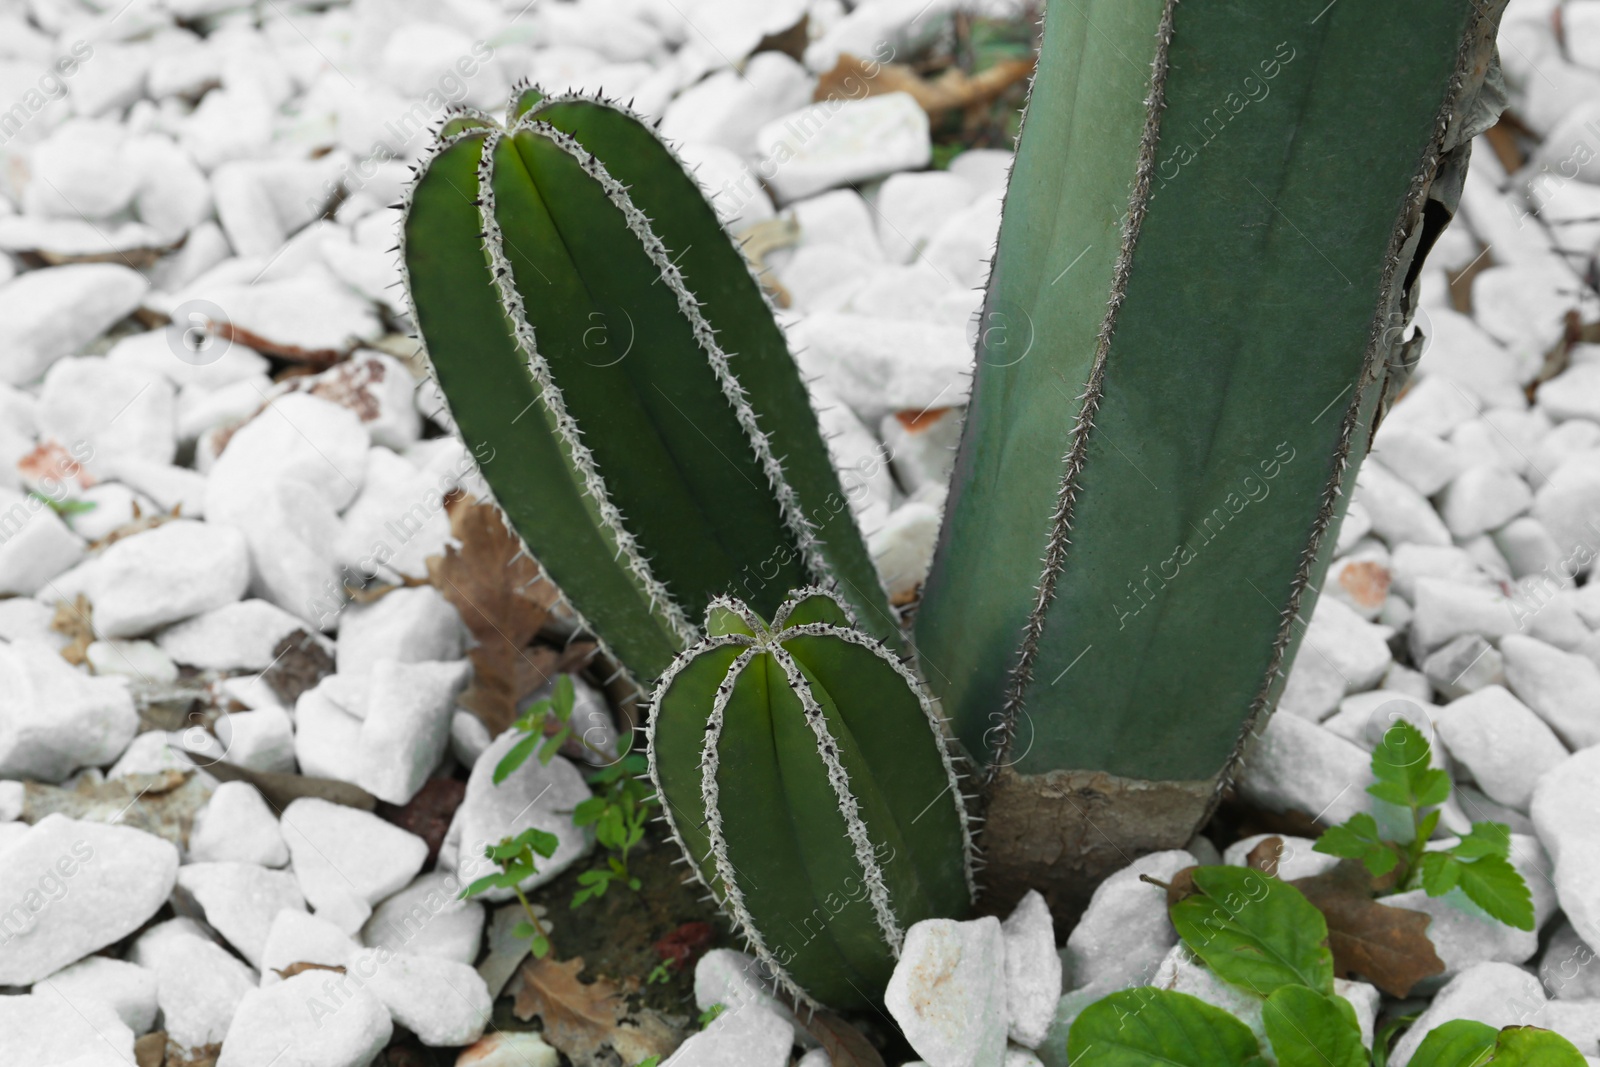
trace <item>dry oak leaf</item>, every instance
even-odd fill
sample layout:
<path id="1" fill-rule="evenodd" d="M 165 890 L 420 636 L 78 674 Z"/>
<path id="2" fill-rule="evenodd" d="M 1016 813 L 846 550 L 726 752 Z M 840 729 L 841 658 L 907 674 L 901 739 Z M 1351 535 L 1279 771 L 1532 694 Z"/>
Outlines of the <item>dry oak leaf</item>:
<path id="1" fill-rule="evenodd" d="M 457 493 L 448 502 L 452 534 L 460 545 L 447 547 L 443 556 L 430 557 L 427 562 L 430 581 L 445 599 L 455 606 L 477 644 L 470 653 L 475 678 L 461 701 L 497 735 L 516 719 L 518 703 L 547 679 L 556 668 L 550 656 L 535 657 L 527 647 L 546 622 L 558 595 L 553 583 L 544 579 L 537 563 L 522 550 L 521 542 L 507 527 L 497 506 Z"/>
<path id="2" fill-rule="evenodd" d="M 514 999 L 513 1012 L 523 1022 L 539 1016 L 544 1040 L 579 1066 L 600 1061 L 602 1050 L 609 1045 L 625 1063 L 632 1064 L 653 1055 L 667 1056 L 680 1043 L 680 1036 L 650 1011 L 630 1012 L 623 994 L 615 984 L 601 977 L 589 984 L 578 980 L 585 963 L 580 956 L 563 962 L 548 956 L 523 962 L 510 990 Z"/>
<path id="3" fill-rule="evenodd" d="M 1272 876 L 1276 877 L 1285 846 L 1281 836 L 1269 836 L 1260 841 L 1251 849 L 1246 858 L 1246 866 Z"/>
<path id="4" fill-rule="evenodd" d="M 1365 979 L 1392 996 L 1404 999 L 1418 981 L 1442 973 L 1445 968 L 1426 932 L 1432 917 L 1409 909 L 1385 905 L 1374 898 L 1374 883 L 1360 861 L 1345 859 L 1326 873 L 1291 881 L 1325 917 L 1329 931 L 1329 945 L 1333 953 L 1335 973 L 1341 977 Z"/>
<path id="5" fill-rule="evenodd" d="M 1034 59 L 1004 60 L 972 76 L 954 66 L 932 79 L 925 79 L 911 67 L 903 64 L 881 63 L 843 54 L 833 69 L 819 77 L 812 99 L 818 102 L 830 99 L 857 100 L 867 96 L 906 91 L 929 115 L 988 102 L 1014 84 L 1027 78 L 1034 70 Z"/>

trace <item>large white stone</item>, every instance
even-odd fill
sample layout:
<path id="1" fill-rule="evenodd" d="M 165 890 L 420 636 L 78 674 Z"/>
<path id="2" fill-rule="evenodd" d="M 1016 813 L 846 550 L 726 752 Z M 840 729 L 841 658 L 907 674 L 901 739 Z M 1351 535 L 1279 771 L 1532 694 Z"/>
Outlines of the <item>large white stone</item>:
<path id="1" fill-rule="evenodd" d="M 1140 880 L 1141 874 L 1167 882 L 1180 870 L 1196 864 L 1193 855 L 1183 850 L 1168 850 L 1142 856 L 1098 885 L 1081 919 L 1068 937 L 1061 958 L 1065 969 L 1064 984 L 1073 990 L 1096 985 L 1109 991 L 1149 983 L 1158 965 L 1177 939 L 1167 915 L 1165 892 L 1158 887 Z"/>
<path id="2" fill-rule="evenodd" d="M 1005 950 L 1006 996 L 1009 1038 L 1020 1045 L 1033 1049 L 1042 1043 L 1049 1029 L 1063 987 L 1063 963 L 1056 949 L 1052 917 L 1043 896 L 1035 890 L 1030 890 L 1002 925 Z"/>
<path id="3" fill-rule="evenodd" d="M 254 710 L 226 714 L 215 722 L 215 735 L 228 762 L 248 769 L 276 773 L 292 773 L 295 768 L 295 742 L 292 722 L 288 713 L 280 706 L 269 704 Z"/>
<path id="4" fill-rule="evenodd" d="M 95 998 L 70 998 L 44 982 L 31 994 L 0 997 L 0 1061 L 20 1067 L 90 1064 L 97 1067 L 107 1064 L 133 1064 L 134 1034 L 109 1002 Z"/>
<path id="5" fill-rule="evenodd" d="M 671 141 L 696 141 L 718 144 L 744 156 L 755 154 L 757 130 L 765 123 L 811 103 L 812 82 L 802 67 L 782 52 L 760 52 L 750 58 L 743 71 L 720 70 L 680 93 L 667 108 L 660 127 L 661 134 Z"/>
<path id="6" fill-rule="evenodd" d="M 268 934 L 279 912 L 286 910 L 305 910 L 305 903 L 294 874 L 254 864 L 233 862 L 187 863 L 178 873 L 179 900 L 189 912 L 196 912 L 253 966 L 260 968 Z"/>
<path id="7" fill-rule="evenodd" d="M 448 749 L 450 725 L 456 698 L 470 681 L 471 669 L 467 661 L 408 663 L 380 659 L 370 671 L 371 686 L 356 756 L 356 781 L 371 794 L 396 805 L 407 804 L 421 788 Z"/>
<path id="8" fill-rule="evenodd" d="M 301 773 L 308 776 L 353 781 L 355 774 L 353 754 L 358 750 L 362 721 L 339 705 L 329 694 L 332 688 L 325 679 L 317 687 L 302 694 L 296 703 L 295 720 L 295 754 Z"/>
<path id="9" fill-rule="evenodd" d="M 1418 491 L 1376 462 L 1369 461 L 1363 464 L 1358 474 L 1355 500 L 1363 505 L 1371 519 L 1374 532 L 1393 548 L 1408 543 L 1447 545 L 1451 544 L 1450 533 L 1426 499 Z"/>
<path id="10" fill-rule="evenodd" d="M 389 1011 L 370 991 L 335 973 L 313 969 L 264 988 L 252 990 L 240 1000 L 216 1067 L 285 1067 L 367 1067 L 392 1037 L 393 1027 Z"/>
<path id="11" fill-rule="evenodd" d="M 298 392 L 279 397 L 233 434 L 210 472 L 205 513 L 213 520 L 243 525 L 251 520 L 252 504 L 265 483 L 292 478 L 311 486 L 336 510 L 348 505 L 361 488 L 370 437 L 353 411 L 327 399 Z"/>
<path id="12" fill-rule="evenodd" d="M 356 953 L 346 971 L 357 979 L 364 980 L 368 989 L 381 1000 L 394 1020 L 415 1034 L 423 1044 L 436 1047 L 469 1045 L 481 1037 L 492 1012 L 492 1000 L 484 981 L 469 964 L 434 956 L 414 955 L 377 947 Z"/>
<path id="13" fill-rule="evenodd" d="M 1516 633 L 1518 626 L 1513 601 L 1492 588 L 1436 578 L 1420 578 L 1416 582 L 1415 607 L 1410 638 L 1414 648 L 1430 651 L 1459 636 L 1475 634 L 1492 640 Z"/>
<path id="14" fill-rule="evenodd" d="M 805 376 L 816 377 L 870 425 L 893 411 L 917 411 L 964 404 L 968 397 L 972 345 L 963 328 L 945 323 L 911 322 L 840 312 L 822 312 L 809 316 L 789 329 L 789 341 Z"/>
<path id="15" fill-rule="evenodd" d="M 135 941 L 127 956 L 128 960 L 156 973 L 157 997 L 162 1014 L 162 1025 L 171 1041 L 182 1047 L 196 1049 L 202 1046 L 222 1042 L 241 1000 L 258 985 L 255 972 L 211 939 L 199 924 L 188 918 L 176 918 L 149 928 Z"/>
<path id="16" fill-rule="evenodd" d="M 1579 935 L 1569 922 L 1563 919 L 1555 927 L 1549 938 L 1539 964 L 1539 974 L 1545 993 L 1554 1000 L 1600 1001 L 1600 966 L 1596 966 L 1596 953 Z"/>
<path id="17" fill-rule="evenodd" d="M 1439 491 L 1461 472 L 1462 461 L 1453 447 L 1434 435 L 1417 428 L 1384 421 L 1375 437 L 1371 456 L 1423 496 L 1430 496 Z"/>
<path id="18" fill-rule="evenodd" d="M 282 868 L 288 861 L 289 855 L 278 825 L 278 820 L 255 787 L 247 782 L 220 782 L 205 806 L 197 812 L 189 837 L 188 857 L 191 862 L 233 862 Z"/>
<path id="19" fill-rule="evenodd" d="M 356 414 L 374 444 L 400 451 L 416 441 L 420 433 L 421 418 L 412 400 L 416 381 L 399 360 L 378 351 L 362 350 L 325 371 L 313 376 L 291 379 L 282 388 L 290 393 L 300 392 L 338 404 Z"/>
<path id="20" fill-rule="evenodd" d="M 902 951 L 884 995 L 885 1004 L 914 1050 L 928 1062 L 939 1064 L 996 1063 L 1004 1053 L 1007 1029 L 1005 942 L 1000 921 L 992 916 L 964 922 L 936 918 L 914 924 L 906 934 Z"/>
<path id="21" fill-rule="evenodd" d="M 251 591 L 319 629 L 329 629 L 337 620 L 344 594 L 337 563 L 336 548 L 339 526 L 333 506 L 314 487 L 293 477 L 261 485 L 250 522 L 239 524 L 248 541 L 252 566 Z"/>
<path id="22" fill-rule="evenodd" d="M 1546 1000 L 1536 978 L 1508 962 L 1485 962 L 1469 968 L 1449 982 L 1394 1047 L 1390 1060 L 1397 1067 L 1406 1067 L 1423 1039 L 1431 1030 L 1451 1020 L 1470 1019 L 1496 1028 L 1519 1025 L 1535 1025 Z"/>
<path id="23" fill-rule="evenodd" d="M 249 582 L 250 564 L 245 539 L 236 529 L 190 520 L 176 520 L 114 542 L 91 566 L 86 586 L 93 607 L 96 632 L 105 637 L 131 637 L 233 602 L 243 596 Z"/>
<path id="24" fill-rule="evenodd" d="M 1503 685 L 1505 681 L 1503 656 L 1487 640 L 1475 634 L 1457 637 L 1429 654 L 1423 662 L 1424 672 L 1430 683 L 1447 700 L 1457 699 L 1492 685 Z"/>
<path id="25" fill-rule="evenodd" d="M 456 1067 L 559 1067 L 560 1055 L 555 1049 L 546 1044 L 541 1036 L 534 1032 L 496 1031 L 462 1051 L 456 1062 Z"/>
<path id="26" fill-rule="evenodd" d="M 765 1010 L 793 1024 L 798 1024 L 790 1008 L 778 999 L 776 982 L 761 962 L 747 953 L 732 949 L 714 948 L 705 953 L 694 967 L 694 996 L 696 1005 L 702 1013 L 721 1005 L 724 1011 Z M 813 1042 L 806 1032 L 796 1028 L 796 1040 L 804 1046 Z"/>
<path id="27" fill-rule="evenodd" d="M 278 912 L 272 923 L 262 950 L 261 969 L 262 986 L 267 986 L 283 980 L 280 973 L 297 963 L 315 964 L 330 968 L 346 966 L 361 947 L 350 935 L 331 923 L 301 910 L 287 909 Z"/>
<path id="28" fill-rule="evenodd" d="M 1600 743 L 1600 668 L 1583 656 L 1563 651 L 1536 639 L 1513 633 L 1501 641 L 1508 687 L 1541 717 L 1569 747 L 1576 750 Z"/>
<path id="29" fill-rule="evenodd" d="M 784 201 L 811 195 L 832 187 L 891 172 L 925 167 L 932 153 L 927 115 L 909 94 L 891 93 L 858 100 L 832 100 L 815 104 L 765 124 L 756 134 L 757 151 L 766 162 L 763 173 L 770 173 L 769 182 Z"/>
<path id="30" fill-rule="evenodd" d="M 1449 704 L 1435 715 L 1440 736 L 1452 757 L 1466 767 L 1483 792 L 1492 799 L 1525 812 L 1541 776 L 1567 758 L 1568 752 L 1548 726 L 1533 711 L 1502 687 L 1495 684 Z"/>
<path id="31" fill-rule="evenodd" d="M 135 1035 L 141 1035 L 152 1029 L 157 1010 L 156 976 L 151 972 L 130 962 L 94 954 L 55 973 L 40 983 L 75 1004 L 92 998 L 110 1005 Z"/>
<path id="32" fill-rule="evenodd" d="M 459 895 L 464 887 L 451 873 L 436 870 L 421 875 L 410 885 L 379 903 L 361 932 L 362 943 L 370 947 L 423 956 L 431 956 L 471 965 L 476 961 L 481 944 L 485 918 L 483 905 L 476 900 L 462 900 Z"/>
<path id="33" fill-rule="evenodd" d="M 0 380 L 17 385 L 34 381 L 57 359 L 72 354 L 136 308 L 148 287 L 148 282 L 131 268 L 119 264 L 97 263 L 69 265 L 25 272 L 0 287 Z"/>
<path id="34" fill-rule="evenodd" d="M 1459 540 L 1501 527 L 1526 510 L 1532 504 L 1533 494 L 1525 482 L 1513 472 L 1498 466 L 1480 464 L 1467 468 L 1450 483 L 1439 497 L 1440 512 L 1451 534 Z"/>
<path id="35" fill-rule="evenodd" d="M 1237 783 L 1241 793 L 1250 801 L 1272 811 L 1299 811 L 1332 826 L 1367 808 L 1365 788 L 1372 780 L 1369 752 L 1320 725 L 1294 715 L 1273 714 L 1259 731 L 1248 749 Z"/>
<path id="36" fill-rule="evenodd" d="M 175 450 L 175 392 L 169 380 L 97 356 L 57 360 L 46 373 L 36 415 L 40 434 L 71 446 L 85 444 L 93 452 L 85 465 L 100 477 L 111 474 L 117 461 L 131 457 L 164 464 L 173 461 Z"/>
<path id="37" fill-rule="evenodd" d="M 1562 373 L 1540 385 L 1537 395 L 1538 404 L 1555 420 L 1583 419 L 1600 422 L 1600 363 L 1571 366 Z"/>
<path id="38" fill-rule="evenodd" d="M 758 1005 L 748 1005 L 741 1010 L 723 1012 L 702 1031 L 691 1035 L 661 1067 L 786 1067 L 793 1042 L 794 1028 L 789 1021 Z"/>
<path id="39" fill-rule="evenodd" d="M 129 746 L 140 724 L 125 678 L 93 678 L 66 663 L 51 645 L 32 640 L 21 640 L 0 646 L 0 777 L 34 779 L 57 783 L 81 767 L 109 765 Z"/>
<path id="40" fill-rule="evenodd" d="M 27 496 L 0 486 L 0 533 L 5 537 L 0 543 L 0 595 L 34 595 L 43 591 L 53 600 L 57 597 L 50 587 L 52 580 L 78 563 L 84 557 L 84 542 L 45 501 L 36 496 Z"/>
<path id="41" fill-rule="evenodd" d="M 439 592 L 430 586 L 394 589 L 371 604 L 349 606 L 341 621 L 337 647 L 337 668 L 341 675 L 366 676 L 378 661 L 387 659 L 401 662 L 446 661 L 458 659 L 462 656 L 465 631 L 458 612 Z"/>
<path id="42" fill-rule="evenodd" d="M 972 202 L 975 192 L 970 183 L 947 171 L 904 171 L 888 177 L 879 188 L 876 197 L 876 219 L 879 241 L 891 263 L 909 263 L 918 257 L 934 233 L 952 215 Z"/>
<path id="43" fill-rule="evenodd" d="M 1600 944 L 1600 823 L 1593 815 L 1600 806 L 1600 745 L 1577 752 L 1542 778 L 1533 796 L 1530 813 L 1539 838 L 1554 864 L 1554 883 L 1562 911 L 1582 939 L 1591 946 Z"/>
<path id="44" fill-rule="evenodd" d="M 281 827 L 304 898 L 318 913 L 353 934 L 370 915 L 370 906 L 408 885 L 421 868 L 428 854 L 424 840 L 370 813 L 315 798 L 301 798 L 291 803 L 282 814 Z"/>
<path id="45" fill-rule="evenodd" d="M 538 759 L 530 759 L 498 785 L 493 780 L 495 767 L 521 737 L 517 732 L 508 730 L 500 735 L 472 768 L 464 799 L 453 820 L 449 836 L 454 839 L 456 873 L 463 886 L 488 873 L 488 862 L 484 857 L 484 848 L 533 826 L 557 837 L 559 845 L 550 857 L 539 860 L 537 872 L 520 884 L 524 892 L 550 881 L 588 852 L 593 842 L 588 832 L 573 825 L 570 812 L 591 795 L 588 785 L 574 765 L 558 754 L 547 764 Z M 482 894 L 485 900 L 498 902 L 513 898 L 510 890 L 497 888 Z"/>
<path id="46" fill-rule="evenodd" d="M 427 558 L 443 554 L 451 535 L 449 517 L 442 503 L 453 479 L 419 468 L 383 446 L 370 450 L 363 490 L 343 515 L 337 546 L 338 561 L 357 575 L 381 577 L 393 581 L 402 576 L 414 579 L 427 579 Z"/>
<path id="47" fill-rule="evenodd" d="M 157 642 L 175 662 L 201 669 L 262 671 L 274 662 L 276 647 L 282 639 L 305 625 L 302 619 L 264 600 L 252 598 L 225 605 L 171 626 L 156 637 Z"/>

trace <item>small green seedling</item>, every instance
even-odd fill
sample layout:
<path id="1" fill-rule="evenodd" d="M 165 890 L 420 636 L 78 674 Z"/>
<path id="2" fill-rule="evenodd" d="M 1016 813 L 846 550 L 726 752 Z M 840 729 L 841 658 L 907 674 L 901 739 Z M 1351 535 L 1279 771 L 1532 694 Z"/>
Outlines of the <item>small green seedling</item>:
<path id="1" fill-rule="evenodd" d="M 723 1003 L 716 1003 L 698 1016 L 698 1025 L 702 1030 L 707 1027 L 727 1010 L 727 1005 Z"/>
<path id="2" fill-rule="evenodd" d="M 621 759 L 590 776 L 588 781 L 602 790 L 576 807 L 572 818 L 577 827 L 593 826 L 598 844 L 611 852 L 606 867 L 589 870 L 579 876 L 580 889 L 574 896 L 570 906 L 575 909 L 587 901 L 604 895 L 611 884 L 620 883 L 637 892 L 642 882 L 629 871 L 628 862 L 630 851 L 644 836 L 645 824 L 659 806 L 654 791 L 645 778 L 648 768 L 644 755 L 626 752 Z"/>
<path id="3" fill-rule="evenodd" d="M 513 930 L 514 937 L 531 941 L 531 954 L 540 959 L 549 952 L 550 946 L 545 929 L 520 886 L 521 882 L 537 872 L 535 856 L 549 859 L 560 844 L 555 835 L 531 827 L 513 837 L 505 837 L 499 844 L 486 846 L 484 856 L 499 866 L 500 872 L 473 881 L 459 896 L 463 899 L 474 897 L 494 888 L 508 888 L 514 893 L 526 916 Z"/>
<path id="4" fill-rule="evenodd" d="M 56 499 L 36 491 L 31 491 L 28 495 L 40 501 L 49 507 L 60 517 L 66 518 L 94 510 L 97 505 L 95 501 L 85 501 L 66 499 Z"/>
<path id="5" fill-rule="evenodd" d="M 1064 1057 L 1076 1067 L 1125 1067 L 1157 1063 L 1177 1067 L 1266 1067 L 1262 1035 L 1279 1067 L 1385 1067 L 1397 1025 L 1381 1029 L 1369 1051 L 1353 1006 L 1337 993 L 1326 918 L 1295 886 L 1251 868 L 1214 866 L 1190 868 L 1186 889 L 1169 888 L 1169 914 L 1185 948 L 1218 978 L 1245 994 L 1239 1016 L 1194 996 L 1153 986 L 1125 989 L 1092 1003 L 1072 1022 Z M 1570 1042 L 1554 1032 L 1531 1027 L 1493 1028 L 1477 1022 L 1453 1021 L 1428 1032 L 1410 1061 L 1413 1067 L 1580 1067 L 1584 1058 Z"/>
<path id="6" fill-rule="evenodd" d="M 1385 733 L 1384 741 L 1373 753 L 1371 765 L 1377 781 L 1366 790 L 1397 819 L 1409 840 L 1385 839 L 1374 816 L 1363 812 L 1324 832 L 1313 848 L 1324 854 L 1360 860 L 1375 879 L 1394 874 L 1394 893 L 1423 888 L 1429 896 L 1441 896 L 1459 885 L 1468 899 L 1500 922 L 1529 932 L 1536 928 L 1530 891 L 1521 875 L 1509 861 L 1510 829 L 1504 824 L 1486 821 L 1474 822 L 1470 832 L 1448 849 L 1428 851 L 1425 846 L 1440 822 L 1440 807 L 1450 796 L 1451 783 L 1447 772 L 1431 766 L 1431 745 L 1414 725 L 1401 719 Z"/>
<path id="7" fill-rule="evenodd" d="M 575 687 L 570 675 L 560 673 L 555 680 L 551 696 L 535 702 L 513 724 L 511 728 L 525 734 L 502 758 L 495 768 L 493 780 L 497 786 L 519 769 L 536 750 L 541 763 L 547 765 L 572 735 L 571 717 L 575 704 Z M 552 715 L 557 723 L 556 731 L 546 735 L 544 726 Z"/>

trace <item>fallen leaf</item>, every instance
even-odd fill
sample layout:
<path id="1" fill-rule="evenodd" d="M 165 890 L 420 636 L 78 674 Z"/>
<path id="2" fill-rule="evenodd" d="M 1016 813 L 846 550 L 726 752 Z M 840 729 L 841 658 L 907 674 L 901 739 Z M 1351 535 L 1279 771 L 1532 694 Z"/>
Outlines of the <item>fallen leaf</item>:
<path id="1" fill-rule="evenodd" d="M 1418 981 L 1444 972 L 1444 966 L 1426 932 L 1431 916 L 1409 909 L 1384 905 L 1374 898 L 1374 882 L 1359 861 L 1345 859 L 1327 873 L 1291 881 L 1323 914 L 1329 927 L 1329 945 L 1333 952 L 1335 973 L 1342 978 L 1363 978 L 1392 996 L 1405 998 Z"/>
<path id="2" fill-rule="evenodd" d="M 929 115 L 986 103 L 1031 74 L 1034 68 L 1034 59 L 1005 59 L 972 76 L 953 66 L 934 78 L 925 78 L 908 65 L 862 60 L 844 53 L 832 69 L 820 77 L 812 98 L 818 102 L 833 99 L 849 101 L 892 92 L 908 92 Z"/>
<path id="3" fill-rule="evenodd" d="M 477 643 L 469 655 L 474 668 L 474 680 L 459 702 L 483 720 L 495 737 L 516 719 L 518 703 L 560 670 L 563 655 L 554 649 L 528 649 L 530 643 L 544 625 L 558 596 L 554 584 L 544 579 L 537 563 L 522 550 L 520 540 L 509 531 L 497 506 L 456 494 L 448 503 L 452 533 L 460 546 L 449 545 L 442 556 L 430 557 L 427 562 L 430 581 L 457 610 Z"/>
<path id="4" fill-rule="evenodd" d="M 513 998 L 513 1014 L 524 1022 L 539 1016 L 544 1040 L 572 1060 L 576 1067 L 613 1061 L 602 1058 L 604 1049 L 611 1048 L 624 1064 L 633 1064 L 656 1054 L 665 1058 L 681 1041 L 675 1030 L 649 1009 L 631 1011 L 619 987 L 602 977 L 588 984 L 579 979 L 585 963 L 580 956 L 563 962 L 550 956 L 523 962 L 509 991 Z"/>
<path id="5" fill-rule="evenodd" d="M 287 979 L 306 971 L 319 970 L 331 971 L 342 974 L 346 973 L 346 969 L 342 966 L 334 965 L 327 965 L 305 961 L 297 961 L 281 969 L 273 968 L 280 978 Z"/>
<path id="6" fill-rule="evenodd" d="M 165 1059 L 167 1037 L 165 1031 L 155 1031 L 137 1038 L 134 1045 L 134 1052 L 136 1067 L 163 1067 Z"/>
<path id="7" fill-rule="evenodd" d="M 96 640 L 92 623 L 92 606 L 84 595 L 78 594 L 73 602 L 62 600 L 57 602 L 50 629 L 69 637 L 69 643 L 59 651 L 61 655 L 67 662 L 80 667 L 86 662 L 86 648 Z"/>
<path id="8" fill-rule="evenodd" d="M 800 1025 L 828 1054 L 831 1067 L 885 1067 L 885 1062 L 878 1051 L 857 1027 L 826 1009 L 819 1009 L 808 1014 L 804 1008 L 795 1013 Z"/>
<path id="9" fill-rule="evenodd" d="M 1260 841 L 1251 849 L 1246 858 L 1246 866 L 1275 877 L 1278 871 L 1279 864 L 1284 850 L 1284 843 L 1281 837 L 1270 836 Z"/>
<path id="10" fill-rule="evenodd" d="M 715 930 L 710 924 L 702 921 L 695 921 L 682 924 L 656 942 L 653 947 L 661 959 L 670 963 L 673 970 L 680 971 L 692 966 L 699 957 L 711 946 L 715 939 Z"/>
<path id="11" fill-rule="evenodd" d="M 1197 867 L 1191 865 L 1176 872 L 1166 887 L 1167 905 L 1169 909 L 1174 905 L 1202 891 L 1194 883 L 1194 873 Z M 1150 879 L 1152 883 L 1157 884 L 1154 879 Z"/>
<path id="12" fill-rule="evenodd" d="M 274 648 L 274 659 L 260 677 L 286 707 L 292 708 L 303 693 L 315 687 L 326 676 L 335 672 L 335 659 L 319 638 L 302 628 L 284 636 Z"/>

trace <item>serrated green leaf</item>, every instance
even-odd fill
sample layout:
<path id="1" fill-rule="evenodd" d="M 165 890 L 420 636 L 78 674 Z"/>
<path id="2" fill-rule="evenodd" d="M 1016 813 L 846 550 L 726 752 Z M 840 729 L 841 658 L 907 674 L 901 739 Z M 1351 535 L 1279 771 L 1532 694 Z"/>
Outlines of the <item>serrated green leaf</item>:
<path id="1" fill-rule="evenodd" d="M 531 733 L 517 742 L 497 764 L 493 776 L 494 784 L 498 785 L 524 764 L 541 739 L 537 733 Z"/>
<path id="2" fill-rule="evenodd" d="M 1376 820 L 1370 814 L 1358 813 L 1342 824 L 1326 830 L 1313 846 L 1315 851 L 1330 855 L 1361 860 L 1372 876 L 1380 876 L 1394 869 L 1398 862 L 1398 855 L 1380 838 Z"/>
<path id="3" fill-rule="evenodd" d="M 1456 886 L 1459 879 L 1460 864 L 1449 852 L 1430 852 L 1424 854 L 1419 863 L 1423 889 L 1431 896 L 1441 896 Z"/>
<path id="4" fill-rule="evenodd" d="M 1409 1067 L 1479 1067 L 1487 1062 L 1494 1049 L 1498 1035 L 1494 1027 L 1472 1020 L 1452 1020 L 1434 1029 L 1427 1034 L 1409 1061 Z"/>
<path id="5" fill-rule="evenodd" d="M 529 848 L 534 852 L 543 857 L 548 858 L 553 855 L 558 848 L 560 843 L 558 838 L 553 834 L 536 828 L 529 828 L 519 833 L 513 840 L 517 845 Z"/>
<path id="6" fill-rule="evenodd" d="M 1378 781 L 1367 789 L 1369 793 L 1383 800 L 1402 805 L 1423 807 L 1441 804 L 1449 797 L 1450 777 L 1443 771 L 1431 766 L 1431 745 L 1414 724 L 1399 718 L 1385 733 L 1382 741 L 1372 753 L 1371 768 Z"/>
<path id="7" fill-rule="evenodd" d="M 1565 1038 L 1555 1032 L 1529 1026 L 1506 1027 L 1499 1031 L 1493 1058 L 1489 1062 L 1495 1067 L 1584 1067 L 1586 1061 L 1580 1050 Z"/>
<path id="8" fill-rule="evenodd" d="M 1473 823 L 1470 831 L 1450 851 L 1460 859 L 1469 860 L 1491 855 L 1509 859 L 1511 846 L 1509 825 L 1500 823 L 1483 821 Z"/>
<path id="9" fill-rule="evenodd" d="M 1229 1013 L 1186 994 L 1146 987 L 1117 992 L 1088 1006 L 1073 1023 L 1067 1039 L 1067 1059 L 1076 1067 L 1149 1067 L 1155 1063 L 1175 1067 L 1258 1067 L 1262 1062 L 1259 1043 L 1248 1027 Z"/>
<path id="10" fill-rule="evenodd" d="M 605 810 L 606 802 L 604 797 L 595 796 L 579 803 L 573 810 L 572 820 L 576 826 L 585 827 L 595 822 Z"/>
<path id="11" fill-rule="evenodd" d="M 1505 858 L 1490 854 L 1469 862 L 1458 862 L 1458 883 L 1467 896 L 1487 913 L 1505 924 L 1527 931 L 1535 930 L 1535 915 L 1530 891 L 1520 873 Z"/>
<path id="12" fill-rule="evenodd" d="M 460 899 L 466 899 L 480 894 L 498 885 L 497 879 L 499 875 L 490 875 L 476 880 L 467 886 L 460 894 Z"/>
<path id="13" fill-rule="evenodd" d="M 1323 916 L 1295 887 L 1249 868 L 1214 866 L 1195 868 L 1192 878 L 1200 892 L 1174 904 L 1170 909 L 1172 921 L 1186 945 L 1222 979 L 1264 998 L 1284 985 L 1303 985 L 1319 992 L 1333 992 L 1333 957 L 1326 944 L 1328 929 Z"/>
<path id="14" fill-rule="evenodd" d="M 1418 822 L 1416 837 L 1425 842 L 1431 838 L 1438 825 L 1442 812 L 1436 809 L 1428 813 Z"/>
<path id="15" fill-rule="evenodd" d="M 1360 1026 L 1352 1006 L 1341 996 L 1319 993 L 1303 986 L 1290 985 L 1279 988 L 1266 999 L 1263 1009 L 1263 1022 L 1267 1036 L 1280 1067 L 1368 1067 L 1369 1059 L 1362 1041 Z"/>
<path id="16" fill-rule="evenodd" d="M 553 711 L 562 723 L 569 721 L 575 705 L 575 688 L 571 674 L 562 673 L 557 676 L 554 683 L 552 698 Z"/>

